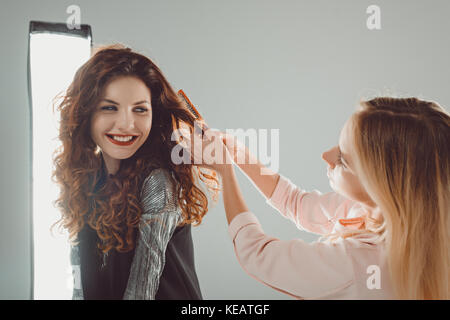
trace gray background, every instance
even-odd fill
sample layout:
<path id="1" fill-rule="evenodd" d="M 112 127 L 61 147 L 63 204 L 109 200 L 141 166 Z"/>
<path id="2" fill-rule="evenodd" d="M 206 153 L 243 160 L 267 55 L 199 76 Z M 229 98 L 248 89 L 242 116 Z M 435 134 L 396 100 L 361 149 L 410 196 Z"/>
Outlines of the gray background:
<path id="1" fill-rule="evenodd" d="M 358 98 L 379 95 L 415 96 L 436 101 L 448 109 L 450 102 L 450 48 L 448 35 L 450 30 L 450 1 L 420 1 L 255 1 L 215 1 L 32 1 L 2 0 L 0 13 L 1 57 L 0 131 L 1 135 L 0 266 L 0 299 L 29 299 L 31 289 L 30 164 L 30 120 L 27 85 L 27 53 L 29 20 L 66 23 L 66 8 L 73 3 L 81 7 L 81 23 L 92 25 L 94 43 L 121 42 L 150 57 L 157 63 L 175 88 L 183 88 L 211 126 L 220 129 L 233 128 L 280 129 L 280 172 L 305 189 L 326 192 L 331 191 L 321 153 L 337 143 L 340 130 L 345 121 L 353 112 Z M 200 227 L 193 228 L 197 268 L 204 299 L 290 299 L 247 276 L 237 263 L 228 233 L 221 198 L 219 204 L 210 210 Z M 238 176 L 248 206 L 260 219 L 266 233 L 286 240 L 296 237 L 309 241 L 316 240 L 316 236 L 299 231 L 267 205 L 261 195 L 239 171 Z M 381 30 L 369 31 L 366 26 L 366 9 L 371 3 L 381 7 Z"/>

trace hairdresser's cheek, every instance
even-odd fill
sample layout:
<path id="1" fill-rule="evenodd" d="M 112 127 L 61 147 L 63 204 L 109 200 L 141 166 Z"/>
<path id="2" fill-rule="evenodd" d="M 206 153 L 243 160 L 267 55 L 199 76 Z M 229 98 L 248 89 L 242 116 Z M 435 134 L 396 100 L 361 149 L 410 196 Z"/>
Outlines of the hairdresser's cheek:
<path id="1" fill-rule="evenodd" d="M 333 171 L 330 176 L 330 185 L 333 190 L 338 193 L 346 197 L 350 197 L 348 196 L 351 195 L 352 191 L 351 182 L 350 183 L 349 178 L 344 172 L 343 174 L 342 169 L 337 167 Z"/>
<path id="2" fill-rule="evenodd" d="M 346 197 L 355 201 L 362 202 L 365 198 L 365 193 L 357 177 L 351 174 L 346 174 L 345 177 L 345 183 L 343 187 L 343 192 Z"/>

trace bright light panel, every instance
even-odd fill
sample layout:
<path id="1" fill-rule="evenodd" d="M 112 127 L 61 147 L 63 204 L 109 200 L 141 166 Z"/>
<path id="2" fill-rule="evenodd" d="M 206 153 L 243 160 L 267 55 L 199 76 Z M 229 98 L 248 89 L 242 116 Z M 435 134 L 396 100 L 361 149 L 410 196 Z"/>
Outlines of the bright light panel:
<path id="1" fill-rule="evenodd" d="M 52 155 L 56 148 L 60 145 L 57 139 L 58 134 L 59 114 L 53 111 L 52 100 L 60 93 L 66 90 L 73 78 L 76 71 L 90 56 L 90 38 L 59 34 L 43 33 L 31 33 L 30 38 L 30 65 L 32 104 L 33 183 L 34 263 L 34 299 L 72 299 L 73 280 L 70 265 L 70 250 L 67 231 L 62 236 L 55 226 L 53 236 L 49 230 L 50 226 L 60 218 L 60 213 L 53 204 L 59 193 L 59 189 L 51 180 L 53 165 Z"/>

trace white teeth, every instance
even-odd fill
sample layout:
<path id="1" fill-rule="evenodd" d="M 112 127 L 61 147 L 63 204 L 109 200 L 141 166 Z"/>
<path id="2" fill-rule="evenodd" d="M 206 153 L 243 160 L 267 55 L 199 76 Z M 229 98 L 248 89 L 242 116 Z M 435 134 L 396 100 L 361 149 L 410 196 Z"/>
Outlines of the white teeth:
<path id="1" fill-rule="evenodd" d="M 114 135 L 112 136 L 114 140 L 122 142 L 126 142 L 130 141 L 133 137 L 134 136 L 124 136 L 126 137 L 114 136 Z"/>

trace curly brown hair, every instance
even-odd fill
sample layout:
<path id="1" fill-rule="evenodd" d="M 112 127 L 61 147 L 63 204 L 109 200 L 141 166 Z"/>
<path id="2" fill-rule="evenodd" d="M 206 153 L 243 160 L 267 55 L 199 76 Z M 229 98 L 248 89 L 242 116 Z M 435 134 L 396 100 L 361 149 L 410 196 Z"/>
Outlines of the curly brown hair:
<path id="1" fill-rule="evenodd" d="M 176 192 L 183 217 L 180 225 L 189 224 L 199 225 L 208 210 L 208 196 L 195 184 L 202 180 L 215 201 L 217 199 L 219 182 L 216 173 L 211 170 L 201 169 L 191 164 L 174 164 L 171 160 L 171 150 L 178 143 L 171 140 L 172 132 L 183 124 L 193 130 L 195 119 L 185 107 L 158 67 L 148 58 L 121 44 L 116 44 L 97 48 L 89 60 L 77 70 L 73 80 L 62 97 L 62 101 L 57 108 L 61 115 L 59 137 L 62 144 L 55 152 L 53 178 L 60 188 L 60 194 L 55 203 L 62 213 L 61 219 L 54 223 L 51 228 L 58 224 L 69 231 L 69 242 L 75 243 L 78 234 L 87 222 L 96 231 L 102 243 L 98 245 L 105 253 L 114 248 L 120 252 L 128 252 L 134 248 L 134 230 L 138 226 L 142 212 L 139 196 L 139 191 L 146 176 L 155 168 L 163 168 L 168 170 L 176 183 Z M 120 168 L 114 175 L 110 174 L 102 186 L 100 182 L 106 175 L 104 162 L 101 152 L 91 137 L 89 128 L 92 115 L 106 85 L 112 80 L 123 76 L 133 76 L 143 81 L 150 91 L 153 117 L 151 130 L 147 139 L 133 156 L 120 162 Z"/>

